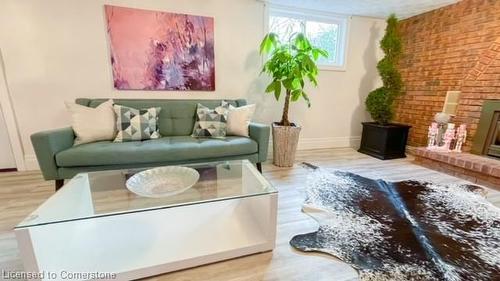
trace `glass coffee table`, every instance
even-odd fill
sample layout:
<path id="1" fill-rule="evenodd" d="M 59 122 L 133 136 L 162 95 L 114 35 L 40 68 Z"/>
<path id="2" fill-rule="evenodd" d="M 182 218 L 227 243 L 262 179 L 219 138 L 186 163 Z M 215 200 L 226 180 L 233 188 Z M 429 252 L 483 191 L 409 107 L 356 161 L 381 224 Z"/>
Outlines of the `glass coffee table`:
<path id="1" fill-rule="evenodd" d="M 125 185 L 127 179 L 134 174 L 145 169 L 103 171 L 78 174 L 14 228 L 26 272 L 39 273 L 38 280 L 62 279 L 69 274 L 80 274 L 78 279 L 100 279 L 131 280 L 237 257 L 272 250 L 275 244 L 277 207 L 277 192 L 249 161 L 233 161 L 188 165 L 183 165 L 196 169 L 200 175 L 198 182 L 192 187 L 182 193 L 162 198 L 145 198 L 130 192 Z"/>

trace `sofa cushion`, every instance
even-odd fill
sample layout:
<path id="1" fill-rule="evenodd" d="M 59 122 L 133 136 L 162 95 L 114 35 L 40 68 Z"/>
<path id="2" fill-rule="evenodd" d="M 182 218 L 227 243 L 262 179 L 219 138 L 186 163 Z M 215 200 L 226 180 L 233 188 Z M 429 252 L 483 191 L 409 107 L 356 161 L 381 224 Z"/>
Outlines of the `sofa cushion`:
<path id="1" fill-rule="evenodd" d="M 116 122 L 117 134 L 113 142 L 139 141 L 141 140 L 156 139 L 160 138 L 158 122 L 158 117 L 162 107 L 155 107 L 139 109 L 118 105 L 114 105 L 114 110 L 116 114 Z"/>
<path id="2" fill-rule="evenodd" d="M 95 108 L 91 108 L 77 104 L 66 102 L 66 107 L 71 115 L 71 125 L 75 135 L 74 145 L 77 145 L 99 141 L 108 140 L 112 140 L 116 134 L 116 119 L 113 107 L 113 100 L 111 99 L 101 104 Z"/>
<path id="3" fill-rule="evenodd" d="M 196 121 L 194 125 L 193 131 L 191 136 L 194 137 L 224 138 L 226 137 L 226 133 L 227 113 L 229 109 L 229 104 L 211 109 L 201 104 L 198 104 L 196 116 Z"/>
<path id="4" fill-rule="evenodd" d="M 104 141 L 93 143 L 85 144 L 67 149 L 56 154 L 56 162 L 58 166 L 63 167 L 135 164 L 145 163 L 189 161 L 188 160 L 252 154 L 258 152 L 258 145 L 254 140 L 242 137 L 228 137 L 224 139 L 198 139 L 187 136 L 175 136 L 151 140 L 119 143 L 114 143 L 110 141 Z"/>
<path id="5" fill-rule="evenodd" d="M 212 109 L 221 105 L 222 100 L 179 100 L 157 99 L 114 99 L 114 104 L 135 108 L 140 108 L 161 107 L 162 109 L 159 116 L 159 124 L 160 134 L 163 136 L 188 136 L 192 134 L 196 114 L 197 104 L 200 103 Z M 92 107 L 96 107 L 108 99 L 77 99 L 76 103 L 86 106 Z M 241 106 L 246 105 L 246 100 L 228 100 L 229 103 L 234 106 Z"/>

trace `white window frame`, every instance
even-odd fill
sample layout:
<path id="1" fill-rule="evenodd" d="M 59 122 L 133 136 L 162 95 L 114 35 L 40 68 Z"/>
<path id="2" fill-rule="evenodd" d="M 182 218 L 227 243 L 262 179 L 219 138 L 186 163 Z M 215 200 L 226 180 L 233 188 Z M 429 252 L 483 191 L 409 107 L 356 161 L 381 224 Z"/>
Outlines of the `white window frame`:
<path id="1" fill-rule="evenodd" d="M 335 71 L 346 71 L 346 62 L 347 58 L 350 20 L 352 17 L 319 11 L 306 9 L 298 9 L 293 7 L 271 4 L 266 5 L 265 20 L 265 33 L 269 33 L 270 29 L 269 22 L 272 15 L 289 17 L 307 21 L 307 20 L 326 23 L 337 24 L 339 27 L 339 39 L 337 43 L 338 57 L 335 65 L 327 64 L 318 64 L 318 70 Z"/>

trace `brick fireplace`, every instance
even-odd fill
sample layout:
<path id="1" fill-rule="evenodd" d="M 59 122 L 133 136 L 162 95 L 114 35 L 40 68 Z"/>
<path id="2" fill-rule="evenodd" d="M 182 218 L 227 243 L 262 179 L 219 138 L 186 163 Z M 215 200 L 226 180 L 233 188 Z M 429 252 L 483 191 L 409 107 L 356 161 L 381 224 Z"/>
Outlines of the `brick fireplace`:
<path id="1" fill-rule="evenodd" d="M 490 103 L 499 103 L 500 97 L 500 1 L 476 0 L 463 0 L 455 4 L 401 21 L 400 31 L 403 38 L 404 53 L 399 66 L 405 85 L 405 94 L 398 100 L 396 108 L 396 122 L 412 125 L 408 145 L 415 147 L 426 146 L 428 128 L 435 114 L 442 111 L 447 91 L 461 91 L 456 114 L 452 121 L 457 124 L 466 123 L 468 128 L 468 135 L 463 151 L 475 153 L 444 153 L 430 152 L 420 148 L 412 149 L 417 161 L 428 166 L 468 179 L 474 182 L 489 183 L 490 186 L 500 186 L 500 158 L 491 158 L 497 148 L 500 156 L 500 147 L 494 147 L 500 143 L 498 122 L 500 115 L 500 110 L 489 117 L 498 119 L 485 125 L 480 121 L 483 109 L 487 108 Z M 481 141 L 475 140 L 483 136 Z M 482 143 L 481 149 L 477 143 Z"/>
<path id="2" fill-rule="evenodd" d="M 406 88 L 405 95 L 401 97 L 397 104 L 396 111 L 396 121 L 413 126 L 409 138 L 409 146 L 421 146 L 426 145 L 427 137 L 427 128 L 432 121 L 435 113 L 442 111 L 447 91 L 461 91 L 457 112 L 454 122 L 468 124 L 469 133 L 465 147 L 466 152 L 471 149 L 475 134 L 478 128 L 483 102 L 487 100 L 500 100 L 500 1 L 476 0 L 463 0 L 455 4 L 401 21 L 401 34 L 403 38 L 404 54 L 400 62 L 400 69 Z"/>
<path id="3" fill-rule="evenodd" d="M 482 106 L 482 110 L 480 114 L 478 125 L 472 144 L 471 153 L 442 152 L 428 149 L 425 147 L 416 147 L 410 148 L 410 152 L 415 156 L 415 161 L 424 166 L 465 179 L 472 182 L 495 188 L 500 190 L 500 100 L 484 100 Z"/>

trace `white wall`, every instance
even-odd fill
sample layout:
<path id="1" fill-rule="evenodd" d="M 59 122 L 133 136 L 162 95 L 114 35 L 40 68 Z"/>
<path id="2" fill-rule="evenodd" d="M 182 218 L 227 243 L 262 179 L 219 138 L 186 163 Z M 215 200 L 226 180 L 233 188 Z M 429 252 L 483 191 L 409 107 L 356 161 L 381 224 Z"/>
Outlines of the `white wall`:
<path id="1" fill-rule="evenodd" d="M 145 98 L 204 98 L 208 99 L 233 98 L 244 98 L 259 104 L 255 120 L 268 123 L 279 119 L 282 105 L 276 103 L 271 95 L 264 95 L 263 91 L 267 78 L 259 77 L 261 62 L 257 49 L 264 32 L 264 3 L 254 0 L 138 0 L 48 0 L 42 1 L 30 0 L 2 0 L 0 7 L 0 48 L 3 54 L 6 76 L 28 167 L 36 166 L 29 136 L 36 131 L 61 127 L 69 125 L 69 116 L 65 110 L 63 100 L 71 101 L 78 97 Z M 112 77 L 103 8 L 106 4 L 209 16 L 215 17 L 216 92 L 118 91 L 112 88 Z M 324 71 L 320 73 L 318 89 L 308 89 L 314 106 L 310 109 L 302 102 L 292 105 L 291 119 L 303 126 L 300 148 L 347 146 L 353 141 L 359 140 L 361 129 L 360 122 L 368 118 L 364 110 L 363 101 L 368 92 L 379 84 L 375 66 L 381 54 L 378 48 L 378 41 L 383 33 L 385 23 L 378 19 L 353 17 L 351 22 L 346 72 Z"/>

